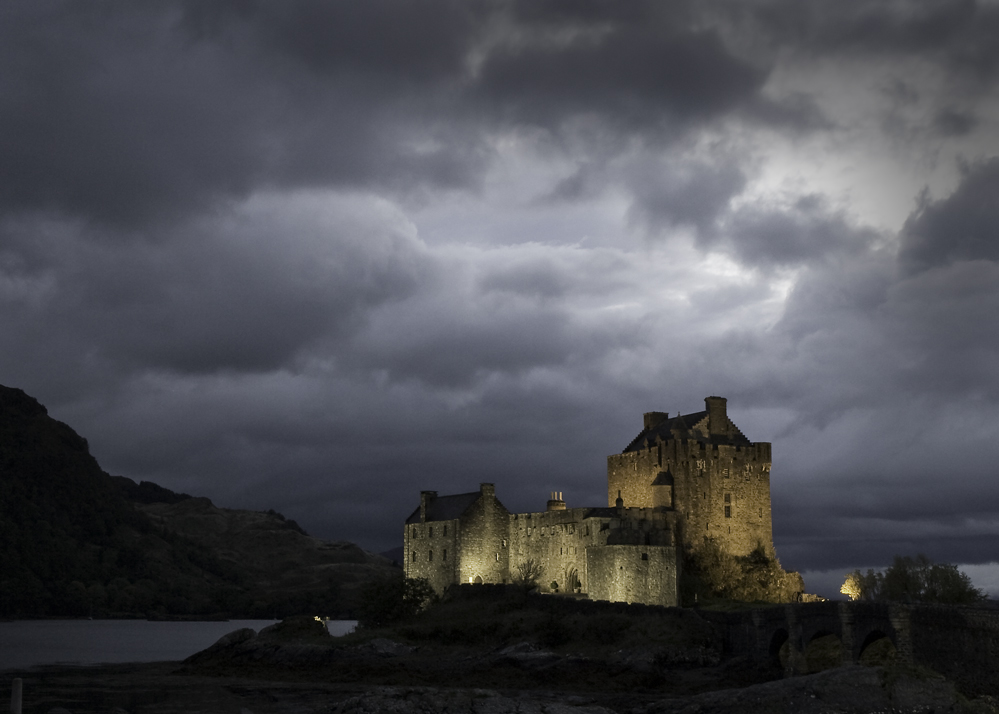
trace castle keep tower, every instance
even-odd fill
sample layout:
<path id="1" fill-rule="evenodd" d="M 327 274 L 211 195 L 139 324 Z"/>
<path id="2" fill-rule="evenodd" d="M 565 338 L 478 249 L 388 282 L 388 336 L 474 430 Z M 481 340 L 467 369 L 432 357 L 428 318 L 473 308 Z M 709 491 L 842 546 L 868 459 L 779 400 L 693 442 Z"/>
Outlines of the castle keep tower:
<path id="1" fill-rule="evenodd" d="M 706 541 L 713 541 L 731 555 L 745 555 L 761 544 L 769 554 L 773 554 L 769 476 L 771 464 L 771 444 L 764 442 L 750 442 L 727 416 L 726 399 L 714 396 L 705 398 L 705 411 L 671 417 L 662 412 L 645 413 L 644 430 L 620 453 L 608 457 L 608 506 L 614 506 L 620 494 L 624 506 L 660 509 L 675 512 L 679 542 L 694 549 Z"/>

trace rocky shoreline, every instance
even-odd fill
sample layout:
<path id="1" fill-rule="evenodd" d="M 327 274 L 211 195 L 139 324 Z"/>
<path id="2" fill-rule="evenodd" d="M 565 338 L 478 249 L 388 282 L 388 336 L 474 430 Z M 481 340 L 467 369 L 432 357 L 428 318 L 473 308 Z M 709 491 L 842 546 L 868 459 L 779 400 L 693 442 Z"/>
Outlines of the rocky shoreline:
<path id="1" fill-rule="evenodd" d="M 698 644 L 685 647 L 621 647 L 602 657 L 544 647 L 530 640 L 496 647 L 413 644 L 372 633 L 332 639 L 316 621 L 304 620 L 284 622 L 261 631 L 237 630 L 182 663 L 80 667 L 40 667 L 16 674 L 24 679 L 24 714 L 171 714 L 175 712 L 231 712 L 241 714 L 430 714 L 737 714 L 870 714 L 874 712 L 976 714 L 999 713 L 999 702 L 990 696 L 966 700 L 950 681 L 927 670 L 904 665 L 836 667 L 805 676 L 785 678 L 774 668 L 741 659 L 721 659 L 716 651 Z"/>

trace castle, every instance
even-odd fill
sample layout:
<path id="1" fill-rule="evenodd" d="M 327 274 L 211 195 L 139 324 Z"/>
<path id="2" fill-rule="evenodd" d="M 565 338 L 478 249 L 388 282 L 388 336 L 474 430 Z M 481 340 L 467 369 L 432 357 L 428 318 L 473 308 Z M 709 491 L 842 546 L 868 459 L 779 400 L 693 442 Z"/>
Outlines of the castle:
<path id="1" fill-rule="evenodd" d="M 591 599 L 673 606 L 679 604 L 679 582 L 682 552 L 710 541 L 731 555 L 746 555 L 760 546 L 773 555 L 769 478 L 771 462 L 771 444 L 750 442 L 726 415 L 726 398 L 706 397 L 704 411 L 671 417 L 663 411 L 644 414 L 644 430 L 620 453 L 608 457 L 608 506 L 568 508 L 558 492 L 552 494 L 545 511 L 513 514 L 496 498 L 493 484 L 483 483 L 478 492 L 441 496 L 434 491 L 421 491 L 419 506 L 406 521 L 404 536 L 406 578 L 426 578 L 439 594 L 450 585 L 465 583 L 510 583 L 532 568 L 543 591 L 584 594 Z"/>

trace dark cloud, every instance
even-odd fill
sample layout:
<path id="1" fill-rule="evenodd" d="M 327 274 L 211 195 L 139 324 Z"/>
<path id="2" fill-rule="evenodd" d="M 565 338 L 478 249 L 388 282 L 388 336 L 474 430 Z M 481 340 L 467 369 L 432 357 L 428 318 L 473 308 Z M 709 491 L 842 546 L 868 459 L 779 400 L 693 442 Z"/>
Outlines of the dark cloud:
<path id="1" fill-rule="evenodd" d="M 899 261 L 908 272 L 925 270 L 963 260 L 999 260 L 999 235 L 996 230 L 999 221 L 999 157 L 963 166 L 960 185 L 948 198 L 933 201 L 924 192 L 919 209 L 907 220 L 901 234 L 903 240 Z"/>
<path id="2" fill-rule="evenodd" d="M 0 5 L 0 382 L 25 388 L 88 437 L 100 462 L 114 472 L 209 496 L 225 507 L 277 508 L 318 534 L 389 548 L 421 488 L 460 493 L 490 480 L 512 510 L 542 508 L 548 490 L 563 490 L 574 506 L 605 503 L 605 459 L 636 436 L 645 410 L 693 411 L 707 394 L 723 394 L 747 437 L 774 442 L 774 521 L 784 564 L 802 568 L 866 566 L 900 552 L 923 551 L 942 560 L 993 558 L 999 494 L 989 481 L 999 409 L 997 201 L 999 164 L 992 158 L 988 96 L 996 65 L 996 8 L 978 3 L 631 2 L 546 0 L 327 3 L 307 2 L 74 3 L 45 0 Z M 932 186 L 959 151 L 970 157 L 952 194 L 922 201 L 896 235 L 912 178 Z"/>
<path id="3" fill-rule="evenodd" d="M 747 265 L 775 266 L 800 264 L 829 255 L 840 255 L 863 250 L 874 241 L 876 235 L 873 231 L 852 225 L 843 213 L 830 208 L 823 196 L 812 194 L 797 197 L 787 205 L 772 205 L 759 201 L 739 207 L 726 216 L 724 231 L 731 249 L 741 262 Z"/>
<path id="4" fill-rule="evenodd" d="M 934 55 L 953 71 L 973 74 L 967 79 L 985 79 L 994 73 L 999 55 L 992 38 L 999 23 L 999 12 L 993 4 L 971 0 L 936 0 L 918 3 L 894 3 L 875 0 L 832 4 L 814 0 L 810 2 L 788 2 L 777 0 L 738 8 L 734 14 L 738 17 L 751 17 L 762 31 L 778 44 L 793 47 L 804 55 L 826 55 L 866 53 L 877 56 L 906 55 L 916 57 Z"/>
<path id="5" fill-rule="evenodd" d="M 938 113 L 934 119 L 934 124 L 942 136 L 953 137 L 964 136 L 968 134 L 978 125 L 978 121 L 973 114 L 953 109 L 943 109 Z"/>
<path id="6" fill-rule="evenodd" d="M 736 162 L 716 161 L 709 162 L 642 162 L 632 169 L 633 175 L 628 179 L 635 199 L 631 212 L 632 220 L 652 228 L 668 225 L 693 227 L 708 241 L 714 236 L 716 221 L 734 196 L 742 191 L 747 179 Z"/>
<path id="7" fill-rule="evenodd" d="M 593 115 L 618 126 L 673 128 L 674 124 L 713 118 L 749 100 L 761 87 L 766 73 L 730 55 L 715 32 L 669 32 L 669 28 L 633 26 L 612 29 L 596 39 L 584 36 L 574 41 L 557 40 L 527 44 L 511 43 L 492 50 L 480 70 L 479 91 L 499 106 L 504 116 L 554 129 L 571 117 Z"/>
<path id="8" fill-rule="evenodd" d="M 366 210 L 377 216 L 380 206 L 370 201 L 322 201 L 324 210 L 335 210 L 337 223 L 325 223 L 312 217 L 318 200 L 305 197 L 286 206 L 263 198 L 226 221 L 207 220 L 183 225 L 183 237 L 133 242 L 127 246 L 95 240 L 69 224 L 40 241 L 35 226 L 10 227 L 5 242 L 21 249 L 0 251 L 11 258 L 0 263 L 0 277 L 22 282 L 21 311 L 5 313 L 6 331 L 15 345 L 34 345 L 34 339 L 15 340 L 13 336 L 31 334 L 36 324 L 77 341 L 77 358 L 105 360 L 119 369 L 150 369 L 182 372 L 263 371 L 286 368 L 317 342 L 334 342 L 355 331 L 375 304 L 398 301 L 415 291 L 432 270 L 417 242 L 400 230 L 359 215 Z M 297 210 L 311 214 L 306 218 L 296 215 Z"/>

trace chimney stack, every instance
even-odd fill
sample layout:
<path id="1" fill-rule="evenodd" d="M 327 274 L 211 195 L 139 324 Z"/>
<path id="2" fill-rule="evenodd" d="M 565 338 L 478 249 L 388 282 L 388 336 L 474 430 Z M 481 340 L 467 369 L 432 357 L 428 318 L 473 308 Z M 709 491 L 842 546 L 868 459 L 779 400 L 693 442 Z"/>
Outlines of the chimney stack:
<path id="1" fill-rule="evenodd" d="M 668 419 L 668 412 L 653 411 L 644 414 L 644 427 L 646 431 L 652 429 Z"/>
<path id="2" fill-rule="evenodd" d="M 727 435 L 728 429 L 727 411 L 726 409 L 727 399 L 722 397 L 714 396 L 710 396 L 704 399 L 709 418 L 709 433 L 712 435 Z"/>
<path id="3" fill-rule="evenodd" d="M 427 516 L 427 510 L 430 502 L 437 498 L 437 491 L 421 491 L 420 500 L 420 522 L 426 522 Z"/>

